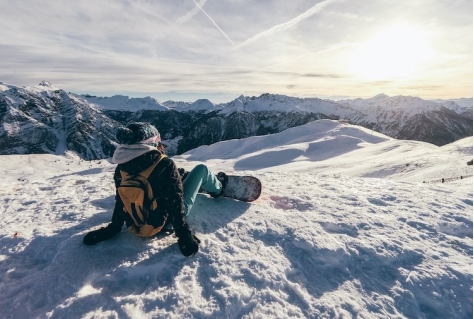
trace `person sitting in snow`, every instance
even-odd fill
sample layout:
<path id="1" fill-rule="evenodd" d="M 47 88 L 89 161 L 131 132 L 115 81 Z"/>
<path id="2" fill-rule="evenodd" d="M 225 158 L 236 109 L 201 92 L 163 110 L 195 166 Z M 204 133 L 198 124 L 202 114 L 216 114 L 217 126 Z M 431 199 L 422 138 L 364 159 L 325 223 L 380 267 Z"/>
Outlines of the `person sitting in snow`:
<path id="1" fill-rule="evenodd" d="M 165 156 L 165 150 L 162 144 L 158 130 L 152 124 L 136 122 L 117 129 L 116 138 L 120 144 L 113 154 L 113 162 L 118 164 L 115 170 L 114 179 L 116 188 L 115 205 L 111 222 L 105 227 L 89 232 L 83 239 L 84 244 L 93 245 L 117 235 L 125 223 L 129 231 L 140 237 L 152 237 L 163 229 L 172 228 L 177 236 L 180 250 L 184 256 L 192 256 L 198 252 L 200 240 L 192 234 L 186 221 L 186 217 L 189 213 L 194 203 L 197 194 L 201 188 L 213 197 L 218 197 L 223 193 L 228 180 L 227 174 L 221 172 L 214 176 L 205 165 L 199 164 L 188 173 L 181 169 L 181 173 L 186 173 L 183 182 L 177 167 L 171 159 Z M 137 226 L 132 213 L 127 213 L 124 203 L 119 193 L 119 188 L 122 181 L 122 176 L 133 176 L 146 170 L 148 167 L 151 171 L 148 181 L 152 188 L 153 196 L 157 203 L 156 207 L 151 211 L 142 225 Z"/>

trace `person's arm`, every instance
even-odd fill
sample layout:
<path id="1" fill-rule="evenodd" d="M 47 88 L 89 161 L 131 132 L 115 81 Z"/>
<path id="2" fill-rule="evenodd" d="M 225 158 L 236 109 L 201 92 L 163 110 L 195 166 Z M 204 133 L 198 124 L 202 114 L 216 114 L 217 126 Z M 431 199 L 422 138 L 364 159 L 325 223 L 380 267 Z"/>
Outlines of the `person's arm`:
<path id="1" fill-rule="evenodd" d="M 89 245 L 93 245 L 113 237 L 119 233 L 121 231 L 123 224 L 122 222 L 122 225 L 112 222 L 105 227 L 101 227 L 100 229 L 93 231 L 89 232 L 84 238 L 83 240 L 84 244 Z"/>
<path id="2" fill-rule="evenodd" d="M 188 225 L 185 220 L 183 193 L 183 188 L 181 178 L 175 163 L 171 160 L 167 159 L 168 165 L 164 170 L 162 174 L 162 180 L 167 186 L 164 190 L 164 200 L 163 204 L 169 217 L 173 219 L 173 227 L 175 231 L 175 234 L 178 238 L 178 243 L 180 250 L 184 256 L 192 256 L 198 252 L 200 242 L 198 238 L 192 235 Z"/>
<path id="3" fill-rule="evenodd" d="M 119 233 L 122 229 L 124 223 L 123 214 L 123 204 L 119 195 L 116 191 L 115 201 L 115 205 L 111 223 L 106 226 L 94 231 L 89 232 L 83 239 L 84 244 L 89 245 L 93 245 L 113 237 Z M 119 179 L 120 173 L 117 168 L 114 175 L 114 179 L 116 186 L 121 184 Z"/>
<path id="4" fill-rule="evenodd" d="M 154 173 L 156 172 L 160 176 L 156 179 L 150 178 L 160 184 L 160 186 L 162 198 L 159 199 L 158 205 L 161 206 L 164 212 L 173 222 L 173 226 L 175 229 L 181 226 L 185 223 L 185 218 L 182 181 L 175 164 L 171 159 L 165 158 L 162 165 L 157 166 Z"/>

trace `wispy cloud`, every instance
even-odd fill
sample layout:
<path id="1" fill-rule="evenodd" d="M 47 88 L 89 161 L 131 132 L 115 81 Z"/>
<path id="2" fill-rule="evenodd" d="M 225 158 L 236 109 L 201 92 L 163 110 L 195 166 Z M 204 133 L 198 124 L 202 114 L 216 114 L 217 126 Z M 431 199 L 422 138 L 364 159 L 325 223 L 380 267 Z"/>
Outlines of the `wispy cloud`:
<path id="1" fill-rule="evenodd" d="M 432 95 L 472 96 L 472 2 L 428 0 L 405 2 L 403 6 L 390 0 L 361 0 L 355 1 L 333 0 L 279 0 L 257 1 L 244 0 L 220 1 L 195 0 L 177 1 L 79 0 L 60 5 L 52 1 L 30 0 L 18 1 L 0 0 L 0 81 L 20 85 L 27 85 L 46 80 L 69 91 L 116 93 L 125 92 L 164 94 L 168 92 L 222 92 L 221 96 L 256 95 L 266 92 L 304 96 L 317 94 L 324 97 L 337 96 L 368 96 L 382 93 L 397 95 L 406 91 L 413 95 Z M 363 46 L 375 33 L 401 21 L 422 28 L 432 33 L 433 59 L 411 78 L 377 84 L 359 79 L 349 72 L 353 62 L 349 57 L 356 46 Z"/>
<path id="2" fill-rule="evenodd" d="M 175 21 L 175 25 L 179 26 L 183 24 L 194 17 L 196 14 L 200 12 L 207 1 L 208 0 L 202 0 L 198 3 L 197 3 L 194 1 L 196 4 L 196 6 L 191 10 L 184 15 L 180 17 Z"/>
<path id="3" fill-rule="evenodd" d="M 324 49 L 306 53 L 302 55 L 297 56 L 280 62 L 264 66 L 258 69 L 261 70 L 268 69 L 274 67 L 283 65 L 302 59 L 315 55 L 337 50 L 347 47 L 353 46 L 355 44 L 349 43 L 343 43 L 341 44 L 337 44 L 334 46 Z"/>
<path id="4" fill-rule="evenodd" d="M 238 45 L 239 48 L 246 46 L 256 41 L 262 37 L 272 35 L 280 31 L 286 30 L 293 27 L 300 22 L 322 11 L 326 7 L 332 3 L 341 1 L 339 0 L 326 0 L 315 5 L 303 13 L 299 15 L 293 19 L 284 23 L 276 25 L 269 29 L 259 33 L 250 38 L 246 40 L 242 43 Z"/>

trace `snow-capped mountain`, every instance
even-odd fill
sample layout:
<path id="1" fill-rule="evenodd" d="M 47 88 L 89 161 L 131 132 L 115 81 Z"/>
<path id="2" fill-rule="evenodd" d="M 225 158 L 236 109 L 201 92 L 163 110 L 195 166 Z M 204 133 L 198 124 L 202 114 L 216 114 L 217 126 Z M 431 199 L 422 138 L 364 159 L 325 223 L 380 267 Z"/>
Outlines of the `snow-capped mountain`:
<path id="1" fill-rule="evenodd" d="M 160 103 L 155 99 L 151 97 L 137 98 L 131 98 L 127 96 L 120 95 L 116 95 L 111 97 L 100 97 L 88 95 L 73 95 L 78 99 L 82 99 L 88 102 L 92 106 L 102 110 L 116 110 L 131 111 L 133 112 L 144 109 L 150 109 L 162 111 L 168 111 L 169 109 Z"/>
<path id="2" fill-rule="evenodd" d="M 224 114 L 231 114 L 235 112 L 246 112 L 250 113 L 261 112 L 267 112 L 271 111 L 275 112 L 294 113 L 321 113 L 331 117 L 345 115 L 354 111 L 350 109 L 351 108 L 333 101 L 316 98 L 299 98 L 282 95 L 265 93 L 257 97 L 245 97 L 243 95 L 232 101 L 223 105 L 223 110 L 219 113 Z"/>
<path id="3" fill-rule="evenodd" d="M 299 98 L 273 94 L 263 94 L 258 97 L 241 96 L 230 102 L 216 105 L 204 99 L 190 103 L 169 101 L 161 103 L 150 97 L 140 98 L 131 98 L 124 96 L 100 97 L 67 93 L 45 81 L 39 85 L 22 88 L 0 83 L 0 101 L 3 130 L 1 134 L 6 137 L 0 143 L 0 154 L 27 153 L 59 153 L 71 149 L 87 159 L 107 157 L 114 148 L 114 131 L 117 126 L 133 121 L 150 122 L 159 129 L 169 154 L 180 154 L 200 146 L 212 144 L 221 141 L 275 133 L 319 119 L 337 119 L 356 124 L 398 139 L 416 140 L 428 142 L 440 146 L 473 134 L 472 111 L 472 99 L 444 100 L 428 101 L 417 97 L 405 96 L 391 97 L 381 94 L 369 99 L 362 99 L 335 101 L 312 98 Z"/>
<path id="4" fill-rule="evenodd" d="M 99 110 L 70 94 L 53 86 L 45 81 L 39 85 L 22 88 L 8 85 L 0 84 L 0 120 L 2 125 L 0 129 L 0 154 L 25 154 L 44 153 L 61 154 L 68 150 L 73 151 L 83 158 L 88 160 L 109 157 L 116 147 L 115 138 L 115 129 L 119 124 L 105 115 Z"/>
<path id="5" fill-rule="evenodd" d="M 87 95 L 74 95 L 77 99 L 81 99 L 86 101 L 93 106 L 102 110 L 111 110 L 135 112 L 143 110 L 164 111 L 169 111 L 173 110 L 179 112 L 204 111 L 209 112 L 222 109 L 221 107 L 212 103 L 212 102 L 206 99 L 200 99 L 193 102 L 172 101 L 168 101 L 161 103 L 152 97 L 136 98 L 120 95 L 115 95 L 111 97 L 99 97 L 85 94 Z"/>
<path id="6" fill-rule="evenodd" d="M 417 97 L 405 96 L 400 96 L 390 97 L 384 94 L 380 94 L 372 98 L 366 99 L 345 100 L 340 102 L 354 109 L 356 113 L 344 116 L 351 122 L 374 130 L 398 139 L 414 140 L 425 141 L 440 146 L 454 141 L 467 136 L 472 136 L 472 99 L 469 107 L 461 107 L 453 101 L 443 101 L 435 102 L 421 99 Z M 467 113 L 470 108 L 471 116 Z"/>
<path id="7" fill-rule="evenodd" d="M 222 108 L 221 106 L 217 105 L 206 99 L 199 99 L 194 102 L 183 102 L 167 101 L 163 103 L 169 110 L 174 110 L 180 112 L 187 112 L 200 111 L 209 112 L 221 110 Z"/>

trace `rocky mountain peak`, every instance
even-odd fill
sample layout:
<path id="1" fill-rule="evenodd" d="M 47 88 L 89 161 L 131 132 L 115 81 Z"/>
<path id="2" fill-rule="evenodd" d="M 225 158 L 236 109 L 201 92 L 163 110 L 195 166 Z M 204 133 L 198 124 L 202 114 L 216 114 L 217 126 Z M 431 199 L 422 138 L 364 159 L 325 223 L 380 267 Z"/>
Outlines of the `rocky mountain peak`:
<path id="1" fill-rule="evenodd" d="M 54 87 L 49 81 L 42 81 L 38 84 L 40 86 L 51 87 L 49 88 Z"/>

